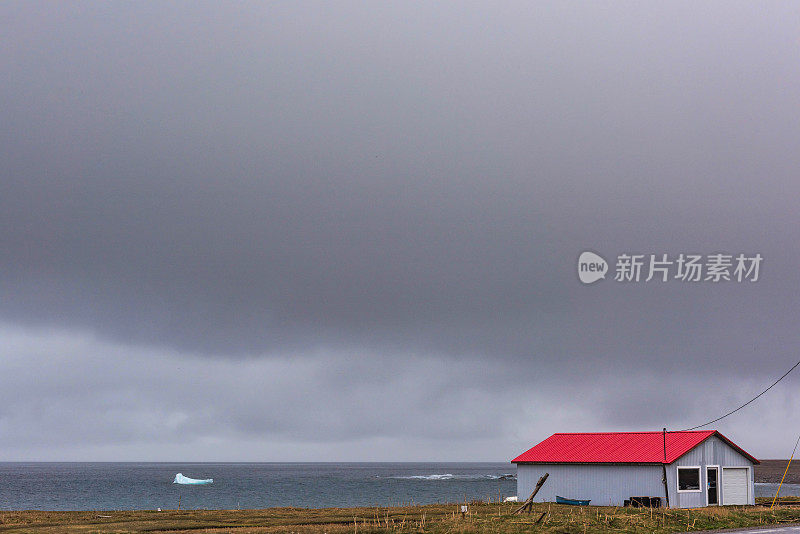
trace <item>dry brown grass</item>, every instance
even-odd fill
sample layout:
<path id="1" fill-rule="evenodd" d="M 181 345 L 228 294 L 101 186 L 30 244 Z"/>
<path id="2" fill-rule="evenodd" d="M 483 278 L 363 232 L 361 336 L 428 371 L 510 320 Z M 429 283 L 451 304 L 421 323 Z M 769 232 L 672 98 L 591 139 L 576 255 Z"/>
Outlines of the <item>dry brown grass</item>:
<path id="1" fill-rule="evenodd" d="M 244 534 L 282 532 L 321 534 L 418 533 L 501 533 L 542 532 L 546 533 L 625 532 L 629 533 L 652 532 L 660 533 L 717 528 L 730 528 L 800 521 L 800 507 L 784 507 L 771 511 L 766 507 L 715 507 L 691 510 L 659 510 L 605 507 L 575 507 L 551 504 L 535 504 L 531 514 L 510 515 L 516 505 L 474 504 L 469 507 L 469 513 L 462 517 L 457 504 L 383 508 L 315 509 L 281 508 L 261 510 L 185 511 L 49 512 L 36 511 L 0 512 L 0 533 L 61 533 L 202 532 L 213 533 L 232 532 Z"/>

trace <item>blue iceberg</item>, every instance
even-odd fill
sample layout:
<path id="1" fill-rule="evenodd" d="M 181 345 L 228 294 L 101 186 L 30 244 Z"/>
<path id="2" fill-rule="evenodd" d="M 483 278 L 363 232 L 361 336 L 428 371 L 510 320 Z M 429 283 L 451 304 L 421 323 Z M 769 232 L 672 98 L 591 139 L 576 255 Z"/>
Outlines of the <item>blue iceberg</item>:
<path id="1" fill-rule="evenodd" d="M 177 473 L 173 482 L 177 484 L 183 484 L 196 485 L 209 484 L 213 483 L 213 479 L 195 479 L 184 476 L 182 473 Z"/>

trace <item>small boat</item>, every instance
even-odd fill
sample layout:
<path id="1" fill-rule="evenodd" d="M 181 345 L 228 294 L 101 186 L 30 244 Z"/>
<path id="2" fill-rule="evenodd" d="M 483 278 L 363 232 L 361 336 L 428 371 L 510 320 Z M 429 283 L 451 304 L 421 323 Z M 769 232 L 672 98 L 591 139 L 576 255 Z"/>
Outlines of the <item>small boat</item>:
<path id="1" fill-rule="evenodd" d="M 561 504 L 581 506 L 586 506 L 590 504 L 590 500 L 583 500 L 569 499 L 556 495 L 556 503 Z"/>

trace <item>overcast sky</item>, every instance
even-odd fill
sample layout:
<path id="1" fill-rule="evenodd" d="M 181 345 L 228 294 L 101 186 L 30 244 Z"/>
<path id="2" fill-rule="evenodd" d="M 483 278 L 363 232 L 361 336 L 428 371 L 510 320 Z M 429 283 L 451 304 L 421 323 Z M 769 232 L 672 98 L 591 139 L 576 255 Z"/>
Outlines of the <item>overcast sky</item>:
<path id="1" fill-rule="evenodd" d="M 0 7 L 0 442 L 0 460 L 355 460 L 507 460 L 554 432 L 679 429 L 703 423 L 750 399 L 799 358 L 800 8 L 795 2 L 725 2 L 242 3 L 68 3 L 4 2 Z M 592 249 L 613 263 L 619 254 L 762 254 L 758 282 L 615 282 L 612 275 L 590 286 L 577 278 L 577 257 Z M 800 429 L 800 370 L 753 405 L 714 426 L 758 457 L 787 457 Z"/>

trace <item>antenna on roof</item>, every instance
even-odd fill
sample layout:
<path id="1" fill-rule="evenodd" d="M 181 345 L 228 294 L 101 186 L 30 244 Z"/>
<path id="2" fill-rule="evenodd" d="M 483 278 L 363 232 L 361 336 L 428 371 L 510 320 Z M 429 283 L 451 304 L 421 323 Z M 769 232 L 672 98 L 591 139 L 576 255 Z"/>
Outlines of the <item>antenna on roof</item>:
<path id="1" fill-rule="evenodd" d="M 665 494 L 665 503 L 667 508 L 669 508 L 669 497 L 667 477 L 666 467 L 667 463 L 666 437 L 667 431 L 666 427 L 664 427 L 662 432 L 663 440 L 663 445 L 664 457 L 662 465 L 662 481 L 664 486 Z"/>

